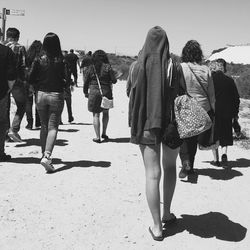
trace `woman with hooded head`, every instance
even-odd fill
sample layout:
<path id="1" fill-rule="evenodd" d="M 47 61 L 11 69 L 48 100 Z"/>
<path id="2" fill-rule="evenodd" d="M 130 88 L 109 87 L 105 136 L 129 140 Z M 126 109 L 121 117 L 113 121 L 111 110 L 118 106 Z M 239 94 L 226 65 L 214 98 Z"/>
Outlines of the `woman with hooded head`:
<path id="1" fill-rule="evenodd" d="M 154 240 L 163 240 L 162 222 L 168 224 L 173 222 L 177 219 L 170 211 L 171 204 L 176 183 L 176 159 L 179 152 L 179 147 L 172 149 L 162 142 L 163 135 L 166 127 L 170 122 L 173 102 L 177 95 L 184 93 L 184 86 L 181 85 L 181 77 L 179 69 L 170 57 L 168 39 L 165 31 L 160 27 L 157 26 L 149 30 L 142 50 L 138 58 L 138 63 L 136 71 L 134 73 L 134 82 L 131 89 L 129 108 L 129 121 L 131 128 L 131 142 L 139 145 L 144 163 L 146 176 L 146 197 L 153 220 L 153 225 L 149 227 L 149 231 Z M 161 177 L 161 164 L 163 168 L 163 213 L 161 218 L 160 197 L 159 185 Z"/>
<path id="2" fill-rule="evenodd" d="M 88 99 L 88 110 L 93 113 L 93 124 L 96 136 L 93 141 L 97 143 L 101 143 L 101 138 L 108 140 L 109 138 L 106 133 L 109 120 L 109 109 L 105 109 L 101 107 L 102 98 L 102 94 L 109 99 L 113 99 L 112 88 L 112 84 L 116 83 L 117 81 L 115 73 L 110 64 L 106 53 L 102 50 L 98 50 L 93 53 L 92 60 L 92 64 L 88 68 L 86 73 L 84 82 L 83 91 L 85 95 Z M 100 113 L 102 113 L 102 135 L 100 132 Z M 103 93 L 101 94 L 98 83 L 99 79 L 101 89 Z"/>
<path id="3" fill-rule="evenodd" d="M 43 53 L 40 57 L 36 58 L 32 64 L 29 76 L 29 82 L 33 84 L 34 88 L 38 90 L 36 103 L 41 122 L 40 138 L 42 153 L 41 165 L 45 168 L 47 172 L 54 172 L 51 155 L 56 141 L 60 119 L 64 104 L 64 90 L 70 83 L 69 71 L 63 57 L 59 37 L 54 33 L 48 33 L 44 38 L 42 47 Z"/>

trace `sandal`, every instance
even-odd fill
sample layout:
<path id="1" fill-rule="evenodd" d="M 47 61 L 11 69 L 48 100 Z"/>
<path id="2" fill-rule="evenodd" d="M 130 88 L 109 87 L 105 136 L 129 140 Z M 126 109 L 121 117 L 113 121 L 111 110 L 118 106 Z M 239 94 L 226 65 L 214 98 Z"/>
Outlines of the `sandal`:
<path id="1" fill-rule="evenodd" d="M 176 216 L 172 213 L 170 214 L 171 218 L 166 220 L 162 220 L 162 223 L 166 226 L 170 225 L 177 221 L 177 220 Z"/>
<path id="2" fill-rule="evenodd" d="M 157 241 L 163 241 L 164 237 L 163 235 L 159 236 L 155 236 L 151 228 L 149 226 L 149 232 L 154 240 Z"/>
<path id="3" fill-rule="evenodd" d="M 97 143 L 101 143 L 101 139 L 95 138 L 94 137 L 93 142 Z"/>
<path id="4" fill-rule="evenodd" d="M 102 136 L 101 137 L 106 140 L 110 139 L 109 138 L 106 134 L 102 134 Z"/>

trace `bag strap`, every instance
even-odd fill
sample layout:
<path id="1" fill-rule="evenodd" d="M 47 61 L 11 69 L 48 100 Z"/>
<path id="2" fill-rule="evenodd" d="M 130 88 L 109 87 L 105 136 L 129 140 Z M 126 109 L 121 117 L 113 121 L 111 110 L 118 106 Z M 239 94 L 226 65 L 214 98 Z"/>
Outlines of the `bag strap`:
<path id="1" fill-rule="evenodd" d="M 192 73 L 195 77 L 197 81 L 202 88 L 206 95 L 208 99 L 209 104 L 211 109 L 214 109 L 212 107 L 208 93 L 205 88 L 196 75 L 190 66 L 187 64 L 188 67 Z"/>
<path id="2" fill-rule="evenodd" d="M 100 81 L 98 76 L 94 65 L 92 65 L 94 70 L 94 71 L 97 81 L 100 93 L 101 93 L 101 96 L 103 96 L 103 93 L 101 87 Z"/>

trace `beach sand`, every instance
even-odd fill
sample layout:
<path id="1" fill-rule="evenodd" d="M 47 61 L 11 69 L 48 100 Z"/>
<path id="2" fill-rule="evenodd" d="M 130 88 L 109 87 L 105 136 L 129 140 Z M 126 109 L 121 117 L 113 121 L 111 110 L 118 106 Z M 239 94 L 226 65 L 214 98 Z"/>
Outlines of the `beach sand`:
<path id="1" fill-rule="evenodd" d="M 41 156 L 39 141 L 39 130 L 26 130 L 26 117 L 24 117 L 20 133 L 23 143 L 6 143 L 6 153 L 11 154 L 13 159 L 7 163 L 0 163 L 0 250 L 34 250 L 43 249 L 50 250 L 131 249 L 141 250 L 154 249 L 188 250 L 205 249 L 250 249 L 250 237 L 248 231 L 250 224 L 250 216 L 249 212 L 250 204 L 249 188 L 250 174 L 250 156 L 249 151 L 236 145 L 229 147 L 228 154 L 230 169 L 212 166 L 208 163 L 213 159 L 211 151 L 198 151 L 195 163 L 198 175 L 188 180 L 177 179 L 177 183 L 172 205 L 172 211 L 178 219 L 176 224 L 166 229 L 166 238 L 161 242 L 154 241 L 148 231 L 148 227 L 152 222 L 145 195 L 145 180 L 143 163 L 138 146 L 129 143 L 129 137 L 130 133 L 127 120 L 128 106 L 128 101 L 125 90 L 125 82 L 118 82 L 114 87 L 115 108 L 110 111 L 110 120 L 107 133 L 111 140 L 106 143 L 97 144 L 91 141 L 94 136 L 92 121 L 92 114 L 87 111 L 87 100 L 83 95 L 81 86 L 73 91 L 73 114 L 75 119 L 72 124 L 68 124 L 66 105 L 63 113 L 62 120 L 65 125 L 60 125 L 57 142 L 53 152 L 53 162 L 57 171 L 52 174 L 46 174 L 44 168 L 38 163 Z M 177 164 L 177 174 L 180 169 L 180 161 L 178 157 Z"/>

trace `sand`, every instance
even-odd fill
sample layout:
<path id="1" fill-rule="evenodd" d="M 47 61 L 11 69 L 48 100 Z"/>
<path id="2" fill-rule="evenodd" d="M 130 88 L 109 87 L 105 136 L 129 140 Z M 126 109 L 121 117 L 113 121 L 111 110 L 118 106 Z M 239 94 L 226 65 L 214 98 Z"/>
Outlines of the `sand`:
<path id="1" fill-rule="evenodd" d="M 249 151 L 236 145 L 230 147 L 228 154 L 231 170 L 212 166 L 208 163 L 212 158 L 212 153 L 208 151 L 198 151 L 195 165 L 198 175 L 188 180 L 177 180 L 176 189 L 172 205 L 172 210 L 178 218 L 177 224 L 166 229 L 166 237 L 163 242 L 153 241 L 148 231 L 148 226 L 152 223 L 145 195 L 145 184 L 144 169 L 138 146 L 129 143 L 129 129 L 127 124 L 128 100 L 125 93 L 125 82 L 119 82 L 114 86 L 115 108 L 110 111 L 110 121 L 107 133 L 112 140 L 107 143 L 97 144 L 93 142 L 94 132 L 92 124 L 92 114 L 87 111 L 87 103 L 80 86 L 73 93 L 73 114 L 75 119 L 73 124 L 68 124 L 66 108 L 63 113 L 63 125 L 61 125 L 53 155 L 56 172 L 52 174 L 46 174 L 44 168 L 38 163 L 41 156 L 39 142 L 39 130 L 25 130 L 26 116 L 23 120 L 20 134 L 23 139 L 23 143 L 6 143 L 6 152 L 13 156 L 12 162 L 0 163 L 0 250 L 33 250 L 44 249 L 48 250 L 131 249 L 145 250 L 150 249 L 176 249 L 180 250 L 211 249 L 250 249 L 250 237 L 247 231 L 250 226 L 250 217 L 249 213 L 250 201 L 249 191 L 250 171 L 250 156 Z M 179 173 L 180 162 L 179 157 L 176 165 Z"/>

